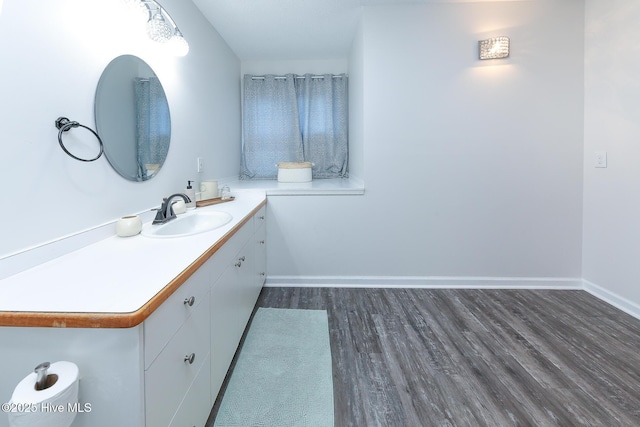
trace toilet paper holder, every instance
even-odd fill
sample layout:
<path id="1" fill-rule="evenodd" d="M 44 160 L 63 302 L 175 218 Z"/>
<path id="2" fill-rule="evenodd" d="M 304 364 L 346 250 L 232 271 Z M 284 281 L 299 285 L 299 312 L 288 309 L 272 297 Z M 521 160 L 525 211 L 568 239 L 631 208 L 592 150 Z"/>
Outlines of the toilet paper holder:
<path id="1" fill-rule="evenodd" d="M 35 388 L 37 391 L 44 390 L 52 386 L 56 383 L 57 379 L 57 374 L 48 375 L 48 370 L 50 367 L 50 362 L 43 362 L 36 366 L 34 370 L 37 376 L 36 379 Z"/>
<path id="2" fill-rule="evenodd" d="M 10 402 L 15 406 L 16 411 L 8 411 L 9 426 L 13 427 L 24 426 L 45 426 L 70 427 L 74 421 L 78 412 L 72 408 L 78 408 L 79 374 L 79 369 L 76 364 L 68 361 L 60 361 L 53 363 L 44 362 L 38 365 L 15 386 Z M 59 410 L 50 410 L 46 408 L 56 408 Z M 21 407 L 28 410 L 17 410 Z M 0 419 L 0 425 L 5 426 Z"/>

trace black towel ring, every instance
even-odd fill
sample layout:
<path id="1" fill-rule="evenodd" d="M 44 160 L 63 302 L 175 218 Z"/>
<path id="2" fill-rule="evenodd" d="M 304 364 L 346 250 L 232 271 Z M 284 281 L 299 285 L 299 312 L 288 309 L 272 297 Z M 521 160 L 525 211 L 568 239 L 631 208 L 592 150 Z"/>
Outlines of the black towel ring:
<path id="1" fill-rule="evenodd" d="M 77 122 L 71 121 L 65 117 L 59 117 L 55 122 L 56 128 L 59 129 L 58 138 L 59 143 L 64 152 L 74 159 L 85 162 L 91 162 L 96 160 L 101 157 L 104 151 L 103 143 L 101 139 L 97 133 L 92 129 Z M 62 138 L 63 133 L 71 129 L 71 128 L 82 127 L 90 131 L 97 139 L 99 143 L 100 149 L 99 153 L 95 158 L 89 159 L 85 159 L 77 157 L 67 150 L 63 143 Z"/>

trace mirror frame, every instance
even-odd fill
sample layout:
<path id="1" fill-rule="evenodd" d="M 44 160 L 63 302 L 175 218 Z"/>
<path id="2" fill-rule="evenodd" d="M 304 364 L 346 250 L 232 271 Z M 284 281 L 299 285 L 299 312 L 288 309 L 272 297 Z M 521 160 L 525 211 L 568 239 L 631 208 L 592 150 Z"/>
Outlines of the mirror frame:
<path id="1" fill-rule="evenodd" d="M 131 181 L 145 181 L 155 177 L 162 167 L 169 151 L 171 136 L 171 118 L 166 94 L 159 79 L 151 67 L 141 58 L 131 55 L 122 55 L 113 59 L 105 68 L 100 78 L 96 89 L 94 109 L 96 128 L 104 144 L 104 154 L 115 171 L 124 178 Z"/>

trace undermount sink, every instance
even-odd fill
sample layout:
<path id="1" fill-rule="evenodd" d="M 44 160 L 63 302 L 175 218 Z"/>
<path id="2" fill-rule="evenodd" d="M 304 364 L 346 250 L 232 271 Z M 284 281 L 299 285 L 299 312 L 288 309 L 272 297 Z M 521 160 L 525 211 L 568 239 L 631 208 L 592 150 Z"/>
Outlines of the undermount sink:
<path id="1" fill-rule="evenodd" d="M 155 225 L 151 223 L 145 224 L 141 232 L 141 234 L 147 237 L 158 238 L 162 238 L 183 237 L 213 230 L 222 226 L 228 223 L 232 220 L 232 216 L 226 212 L 216 211 L 208 211 L 204 212 L 192 211 L 178 216 L 176 219 L 171 220 L 165 224 Z"/>

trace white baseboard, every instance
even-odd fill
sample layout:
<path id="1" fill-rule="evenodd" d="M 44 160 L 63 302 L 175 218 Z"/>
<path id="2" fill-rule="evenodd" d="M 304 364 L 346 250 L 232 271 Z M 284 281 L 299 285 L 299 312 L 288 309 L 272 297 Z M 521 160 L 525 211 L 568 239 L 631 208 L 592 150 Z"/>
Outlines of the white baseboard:
<path id="1" fill-rule="evenodd" d="M 347 288 L 414 288 L 437 289 L 545 289 L 568 290 L 585 290 L 597 298 L 619 309 L 640 320 L 640 305 L 628 300 L 593 283 L 580 278 L 524 277 L 468 277 L 442 276 L 268 276 L 265 285 L 267 287 L 324 287 Z"/>
<path id="2" fill-rule="evenodd" d="M 270 287 L 332 287 L 355 288 L 428 288 L 493 289 L 583 289 L 582 279 L 578 278 L 516 277 L 478 277 L 426 276 L 268 276 L 265 286 Z"/>
<path id="3" fill-rule="evenodd" d="M 617 308 L 638 319 L 640 319 L 640 305 L 639 305 L 601 287 L 587 280 L 583 280 L 583 289 L 599 299 Z"/>

